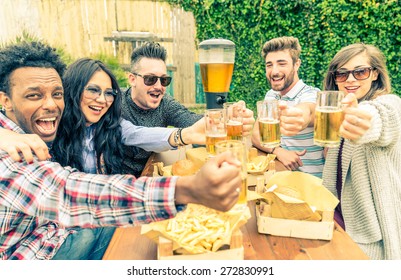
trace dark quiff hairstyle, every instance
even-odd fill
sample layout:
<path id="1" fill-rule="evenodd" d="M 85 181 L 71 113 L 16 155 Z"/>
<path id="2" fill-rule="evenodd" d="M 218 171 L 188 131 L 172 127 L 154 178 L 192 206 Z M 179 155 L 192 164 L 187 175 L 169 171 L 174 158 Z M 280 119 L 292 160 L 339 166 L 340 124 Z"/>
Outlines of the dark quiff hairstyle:
<path id="1" fill-rule="evenodd" d="M 101 61 L 88 58 L 82 58 L 71 64 L 67 69 L 63 77 L 64 90 L 65 108 L 55 140 L 52 147 L 52 153 L 56 161 L 65 166 L 72 166 L 83 172 L 83 160 L 82 156 L 85 134 L 87 130 L 85 117 L 81 109 L 80 105 L 85 88 L 93 75 L 98 71 L 104 71 L 110 78 L 112 83 L 112 87 L 117 93 L 113 101 L 108 110 L 95 125 L 94 138 L 94 144 L 98 173 L 109 174 L 116 174 L 121 172 L 121 167 L 123 155 L 123 148 L 121 142 L 121 130 L 120 126 L 121 106 L 121 92 L 117 80 L 113 74 Z"/>
<path id="2" fill-rule="evenodd" d="M 10 43 L 0 49 L 0 91 L 5 92 L 5 94 L 11 98 L 11 92 L 10 76 L 14 70 L 25 67 L 54 68 L 61 78 L 66 68 L 66 66 L 57 53 L 55 49 L 41 42 L 28 42 L 24 41 L 19 43 Z"/>
<path id="3" fill-rule="evenodd" d="M 339 90 L 333 75 L 335 71 L 336 71 L 357 55 L 364 54 L 368 57 L 368 61 L 370 65 L 374 69 L 371 74 L 375 71 L 378 73 L 377 80 L 373 81 L 369 91 L 360 101 L 373 99 L 380 95 L 391 93 L 391 84 L 390 79 L 386 65 L 386 59 L 383 53 L 375 46 L 362 43 L 355 43 L 342 48 L 333 58 L 330 63 L 324 81 L 323 88 L 326 90 Z"/>
<path id="4" fill-rule="evenodd" d="M 262 56 L 264 60 L 265 60 L 268 53 L 273 52 L 288 50 L 289 50 L 292 59 L 294 64 L 295 64 L 300 57 L 301 49 L 301 47 L 297 38 L 289 36 L 284 36 L 282 37 L 274 38 L 270 40 L 265 43 L 262 49 Z"/>
<path id="5" fill-rule="evenodd" d="M 148 42 L 143 45 L 139 47 L 134 49 L 131 55 L 131 68 L 132 72 L 136 72 L 140 69 L 137 69 L 138 65 L 138 64 L 142 58 L 158 59 L 164 61 L 162 62 L 166 62 L 167 52 L 165 48 L 158 43 L 152 42 Z"/>

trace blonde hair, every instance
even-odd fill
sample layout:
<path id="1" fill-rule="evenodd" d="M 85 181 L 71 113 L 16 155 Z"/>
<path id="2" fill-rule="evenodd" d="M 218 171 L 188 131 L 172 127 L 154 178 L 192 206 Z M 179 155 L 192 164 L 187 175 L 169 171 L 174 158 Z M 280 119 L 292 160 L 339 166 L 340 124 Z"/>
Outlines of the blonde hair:
<path id="1" fill-rule="evenodd" d="M 369 92 L 365 95 L 364 100 L 370 100 L 375 98 L 380 95 L 387 94 L 391 93 L 391 84 L 390 79 L 386 65 L 386 59 L 383 53 L 375 46 L 361 43 L 356 43 L 347 46 L 341 49 L 334 57 L 331 61 L 328 68 L 323 84 L 323 88 L 326 90 L 338 90 L 338 87 L 335 81 L 333 73 L 339 69 L 351 59 L 356 56 L 363 53 L 368 56 L 369 64 L 378 74 L 377 80 L 373 81 Z"/>

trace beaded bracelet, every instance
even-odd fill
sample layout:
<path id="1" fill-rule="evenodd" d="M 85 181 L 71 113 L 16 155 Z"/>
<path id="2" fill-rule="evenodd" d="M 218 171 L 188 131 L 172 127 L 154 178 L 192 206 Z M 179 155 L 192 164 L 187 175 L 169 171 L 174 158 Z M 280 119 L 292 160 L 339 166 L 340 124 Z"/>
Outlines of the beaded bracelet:
<path id="1" fill-rule="evenodd" d="M 175 131 L 174 138 L 174 142 L 177 147 L 182 145 L 180 142 L 180 137 L 179 132 L 181 128 L 176 130 Z"/>

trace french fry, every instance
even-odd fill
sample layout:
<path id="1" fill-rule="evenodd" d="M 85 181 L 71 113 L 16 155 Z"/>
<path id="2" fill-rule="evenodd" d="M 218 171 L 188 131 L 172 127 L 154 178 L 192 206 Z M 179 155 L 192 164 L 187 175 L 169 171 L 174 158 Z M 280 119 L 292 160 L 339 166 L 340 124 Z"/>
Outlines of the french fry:
<path id="1" fill-rule="evenodd" d="M 178 213 L 175 218 L 165 221 L 156 222 L 143 227 L 144 232 L 152 232 L 148 230 L 151 228 L 174 242 L 173 249 L 177 252 L 193 254 L 215 251 L 219 250 L 224 244 L 230 244 L 231 236 L 234 230 L 237 230 L 250 217 L 250 213 L 245 213 L 227 212 L 220 212 L 200 205 L 192 204 L 188 204 L 186 210 Z"/>
<path id="2" fill-rule="evenodd" d="M 175 238 L 175 240 L 184 246 L 187 245 L 195 248 L 201 248 L 201 250 L 214 251 L 218 250 L 223 244 L 223 239 L 231 234 L 229 221 L 226 220 L 226 217 L 220 217 L 225 214 L 203 207 L 198 209 L 198 213 L 193 213 L 193 211 L 185 211 L 177 214 L 176 218 L 170 220 L 166 227 L 166 234 Z"/>

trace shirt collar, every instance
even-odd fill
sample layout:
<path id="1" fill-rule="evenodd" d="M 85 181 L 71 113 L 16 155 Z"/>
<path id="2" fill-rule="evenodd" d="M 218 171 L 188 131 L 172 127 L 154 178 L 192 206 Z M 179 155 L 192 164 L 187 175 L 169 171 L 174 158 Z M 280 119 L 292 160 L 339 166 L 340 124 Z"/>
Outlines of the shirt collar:
<path id="1" fill-rule="evenodd" d="M 25 132 L 15 123 L 5 115 L 5 111 L 0 110 L 0 126 L 1 126 L 6 129 L 8 129 L 21 134 L 25 134 Z"/>
<path id="2" fill-rule="evenodd" d="M 274 91 L 276 94 L 282 98 L 286 97 L 287 98 L 291 99 L 294 98 L 305 85 L 305 83 L 300 79 L 289 92 L 288 91 L 285 95 L 281 96 L 280 92 L 276 91 Z"/>
<path id="3" fill-rule="evenodd" d="M 0 127 L 2 127 L 6 129 L 11 130 L 17 133 L 22 134 L 26 134 L 23 130 L 22 128 L 21 128 L 15 123 L 5 115 L 5 111 L 0 110 Z M 52 143 L 54 142 L 46 142 L 46 144 L 50 150 L 51 146 L 52 148 Z"/>

